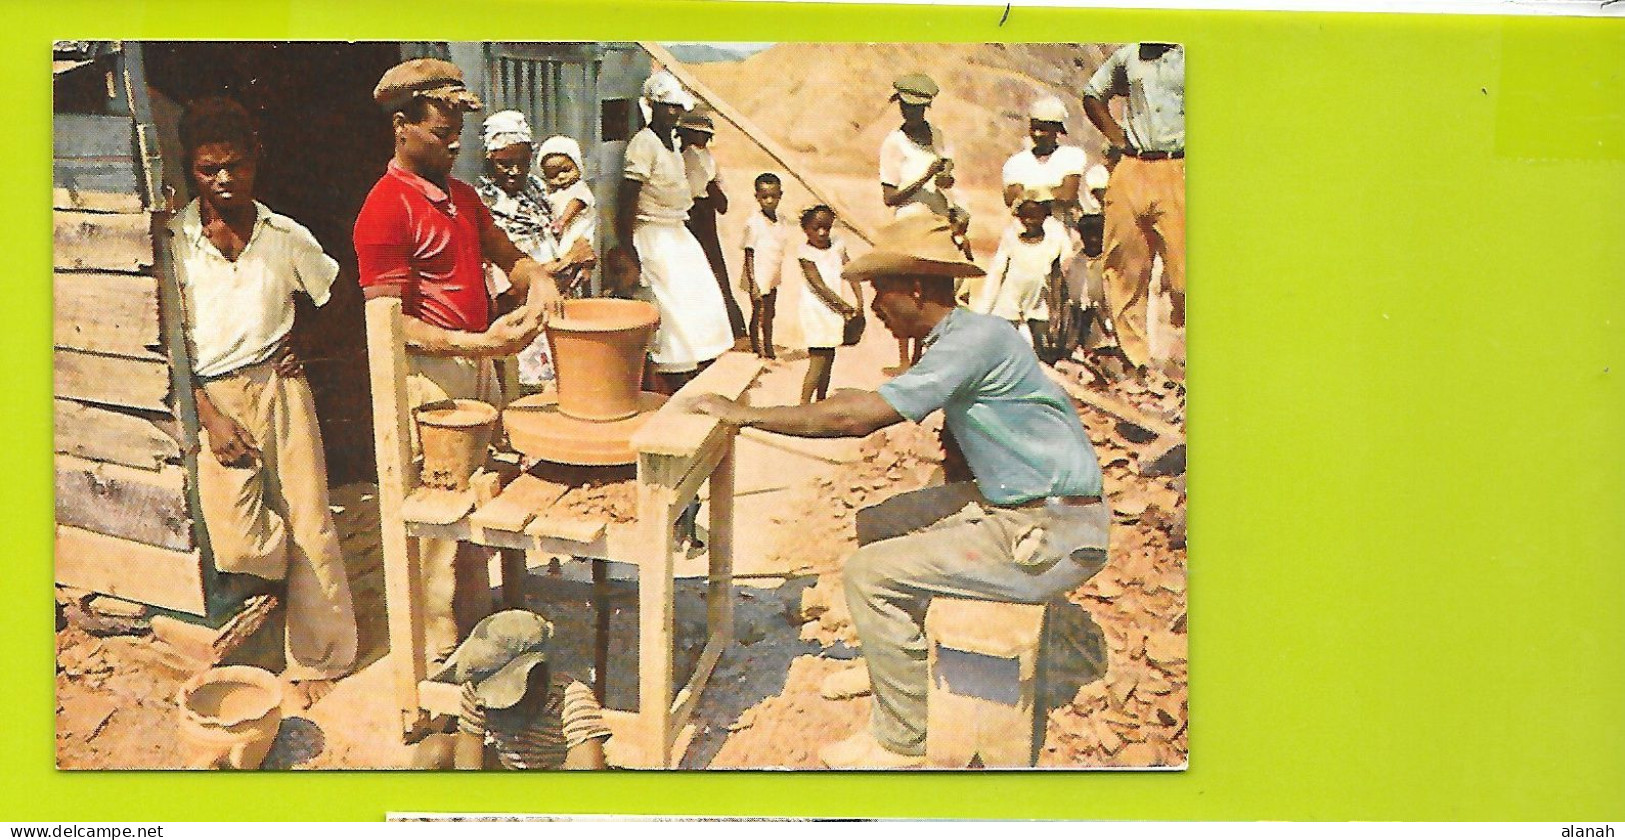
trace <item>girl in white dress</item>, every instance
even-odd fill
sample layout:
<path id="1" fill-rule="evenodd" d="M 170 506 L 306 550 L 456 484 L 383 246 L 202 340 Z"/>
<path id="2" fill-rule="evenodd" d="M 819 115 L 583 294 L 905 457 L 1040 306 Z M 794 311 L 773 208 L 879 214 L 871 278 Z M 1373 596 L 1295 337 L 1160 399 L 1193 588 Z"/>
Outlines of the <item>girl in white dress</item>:
<path id="1" fill-rule="evenodd" d="M 861 312 L 862 296 L 856 280 L 842 281 L 841 272 L 848 259 L 845 244 L 831 232 L 835 222 L 835 212 L 826 205 L 816 205 L 803 212 L 800 222 L 807 241 L 798 250 L 798 260 L 806 280 L 807 293 L 801 302 L 800 319 L 809 354 L 809 363 L 802 389 L 802 404 L 827 397 L 836 348 L 842 345 L 846 322 Z"/>

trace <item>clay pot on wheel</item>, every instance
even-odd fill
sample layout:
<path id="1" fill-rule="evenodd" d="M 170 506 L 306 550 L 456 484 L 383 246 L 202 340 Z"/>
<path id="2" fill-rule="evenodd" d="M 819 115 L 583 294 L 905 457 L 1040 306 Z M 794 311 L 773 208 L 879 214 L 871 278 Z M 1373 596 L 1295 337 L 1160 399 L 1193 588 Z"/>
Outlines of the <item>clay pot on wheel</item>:
<path id="1" fill-rule="evenodd" d="M 614 421 L 632 417 L 642 409 L 640 396 L 646 348 L 659 322 L 659 309 L 649 302 L 611 299 L 565 300 L 563 316 L 551 319 L 546 330 L 557 375 L 559 411 L 573 418 L 594 421 Z"/>
<path id="2" fill-rule="evenodd" d="M 423 466 L 419 482 L 425 486 L 459 491 L 468 489 L 470 479 L 476 470 L 485 463 L 499 412 L 492 406 L 476 400 L 456 399 L 425 404 L 414 411 L 423 454 Z"/>
<path id="3" fill-rule="evenodd" d="M 263 669 L 250 666 L 228 666 L 210 669 L 194 677 L 182 686 L 175 697 L 180 713 L 179 732 L 187 766 L 196 769 L 258 769 L 269 751 L 281 722 L 282 687 L 276 677 Z"/>

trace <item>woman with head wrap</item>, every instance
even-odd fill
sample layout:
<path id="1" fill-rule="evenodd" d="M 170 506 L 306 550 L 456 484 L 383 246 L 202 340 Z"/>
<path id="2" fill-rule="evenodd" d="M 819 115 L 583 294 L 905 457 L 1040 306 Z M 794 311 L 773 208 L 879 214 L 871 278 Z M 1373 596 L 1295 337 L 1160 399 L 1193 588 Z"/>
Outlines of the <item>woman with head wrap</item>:
<path id="1" fill-rule="evenodd" d="M 670 73 L 661 70 L 646 80 L 640 105 L 649 123 L 628 142 L 616 216 L 617 250 L 611 253 L 611 277 L 620 287 L 658 305 L 660 320 L 650 354 L 659 379 L 654 386 L 670 394 L 734 345 L 734 339 L 720 289 L 700 243 L 685 225 L 694 200 L 684 161 L 674 133 L 680 116 L 695 104 L 693 98 Z"/>
<path id="2" fill-rule="evenodd" d="M 543 263 L 555 261 L 563 254 L 553 226 L 554 219 L 543 182 L 532 173 L 534 142 L 528 121 L 520 111 L 506 110 L 491 114 L 483 124 L 482 141 L 485 158 L 485 170 L 476 186 L 477 193 L 490 210 L 494 221 L 523 253 Z M 554 377 L 544 334 L 518 354 L 518 378 L 521 385 L 535 390 Z M 494 297 L 503 294 L 511 286 L 499 268 L 488 266 L 489 286 Z"/>

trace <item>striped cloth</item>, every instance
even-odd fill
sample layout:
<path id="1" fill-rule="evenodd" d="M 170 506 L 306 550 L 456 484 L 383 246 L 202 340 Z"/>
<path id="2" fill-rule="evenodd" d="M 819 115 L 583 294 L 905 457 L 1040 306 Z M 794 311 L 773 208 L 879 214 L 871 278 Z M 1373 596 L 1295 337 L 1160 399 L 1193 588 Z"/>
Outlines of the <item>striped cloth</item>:
<path id="1" fill-rule="evenodd" d="M 478 704 L 473 682 L 463 683 L 459 728 L 461 732 L 480 736 L 486 745 L 493 747 L 503 767 L 510 770 L 548 770 L 562 768 L 568 750 L 596 738 L 607 738 L 611 733 L 603 721 L 602 709 L 589 687 L 578 681 L 556 677 L 540 714 L 532 719 L 509 724 L 500 711 L 487 720 L 487 711 Z"/>

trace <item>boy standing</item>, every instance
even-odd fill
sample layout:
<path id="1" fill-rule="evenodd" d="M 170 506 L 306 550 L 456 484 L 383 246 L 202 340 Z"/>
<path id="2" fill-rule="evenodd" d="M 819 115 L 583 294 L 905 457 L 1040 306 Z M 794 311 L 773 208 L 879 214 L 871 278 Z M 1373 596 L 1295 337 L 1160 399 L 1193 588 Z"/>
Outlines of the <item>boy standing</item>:
<path id="1" fill-rule="evenodd" d="M 743 240 L 744 259 L 743 280 L 752 304 L 750 339 L 753 352 L 762 358 L 774 359 L 773 322 L 776 312 L 776 298 L 781 279 L 780 273 L 790 229 L 778 215 L 778 208 L 783 196 L 782 182 L 776 174 L 765 171 L 754 180 L 755 197 L 761 211 L 747 218 Z"/>
<path id="2" fill-rule="evenodd" d="M 247 111 L 233 100 L 216 97 L 192 103 L 179 124 L 186 168 L 197 197 L 167 225 L 169 244 L 182 287 L 204 455 L 198 458 L 198 483 L 201 508 L 218 570 L 286 582 L 286 678 L 306 705 L 325 693 L 329 681 L 349 672 L 357 651 L 357 630 L 346 572 L 330 507 L 323 446 L 312 394 L 288 342 L 294 321 L 294 292 L 305 293 L 318 307 L 326 303 L 339 268 L 305 227 L 253 200 L 261 147 Z"/>

